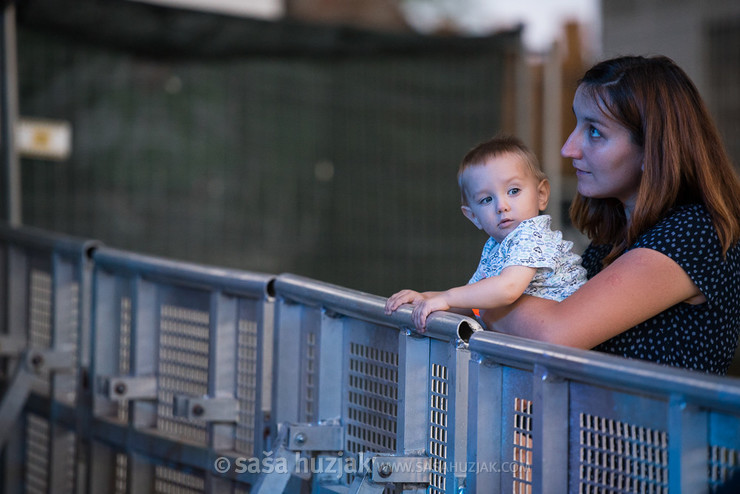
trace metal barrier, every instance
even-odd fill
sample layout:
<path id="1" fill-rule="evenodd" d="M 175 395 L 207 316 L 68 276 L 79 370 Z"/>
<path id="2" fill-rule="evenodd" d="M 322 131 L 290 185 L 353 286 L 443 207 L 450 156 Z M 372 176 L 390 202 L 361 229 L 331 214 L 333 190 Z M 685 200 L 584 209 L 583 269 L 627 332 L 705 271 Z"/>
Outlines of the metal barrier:
<path id="1" fill-rule="evenodd" d="M 289 472 L 265 474 L 252 492 L 266 493 L 282 492 L 293 472 L 310 481 L 314 492 L 381 492 L 388 483 L 412 492 L 455 493 L 462 483 L 462 478 L 447 467 L 449 460 L 465 456 L 468 352 L 465 343 L 473 333 L 482 329 L 475 320 L 450 313 L 432 314 L 427 334 L 420 335 L 407 329 L 413 326 L 409 308 L 403 308 L 391 316 L 383 314 L 386 299 L 291 275 L 281 275 L 276 280 L 275 367 L 273 400 L 274 420 L 279 432 L 274 454 L 290 465 Z"/>
<path id="2" fill-rule="evenodd" d="M 433 313 L 426 335 L 413 332 L 409 306 L 386 317 L 383 298 L 288 274 L 275 276 L 182 263 L 103 247 L 97 243 L 30 229 L 0 228 L 0 312 L 3 324 L 0 334 L 0 403 L 0 492 L 122 493 L 274 493 L 279 492 L 352 493 L 626 493 L 725 493 L 740 474 L 740 381 L 482 331 L 476 320 L 450 313 Z"/>
<path id="3" fill-rule="evenodd" d="M 246 492 L 257 475 L 245 471 L 243 475 L 231 475 L 220 467 L 233 458 L 259 456 L 264 449 L 265 423 L 263 412 L 269 402 L 270 367 L 272 319 L 271 276 L 188 264 L 103 248 L 94 253 L 91 380 L 93 387 L 90 454 L 96 465 L 88 474 L 89 492 Z"/>
<path id="4" fill-rule="evenodd" d="M 726 378 L 593 352 L 577 350 L 489 332 L 474 334 L 469 343 L 472 356 L 470 367 L 469 468 L 467 479 L 470 492 L 560 493 L 570 492 L 589 493 L 702 493 L 717 490 L 740 467 L 740 379 Z"/>
<path id="5" fill-rule="evenodd" d="M 79 372 L 88 362 L 90 279 L 91 262 L 89 256 L 98 243 L 28 228 L 12 228 L 0 226 L 0 344 L 0 384 L 2 391 L 0 407 L 0 449 L 5 448 L 0 467 L 0 488 L 5 492 L 17 492 L 18 486 L 25 485 L 29 492 L 44 492 L 51 486 L 58 486 L 62 493 L 76 481 L 76 464 L 74 460 L 78 445 L 76 408 L 81 394 Z"/>

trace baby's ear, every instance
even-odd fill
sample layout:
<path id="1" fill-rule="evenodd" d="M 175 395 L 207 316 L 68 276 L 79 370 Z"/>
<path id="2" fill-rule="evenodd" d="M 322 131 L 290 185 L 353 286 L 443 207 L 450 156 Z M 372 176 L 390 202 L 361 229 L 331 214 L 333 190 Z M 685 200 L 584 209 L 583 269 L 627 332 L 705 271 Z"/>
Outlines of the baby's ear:
<path id="1" fill-rule="evenodd" d="M 537 192 L 538 204 L 539 211 L 543 211 L 546 209 L 549 202 L 550 194 L 550 184 L 548 179 L 543 179 L 539 184 L 537 188 Z"/>
<path id="2" fill-rule="evenodd" d="M 463 205 L 461 208 L 462 212 L 466 218 L 468 218 L 478 229 L 482 229 L 482 227 L 479 221 L 473 212 L 470 207 Z"/>

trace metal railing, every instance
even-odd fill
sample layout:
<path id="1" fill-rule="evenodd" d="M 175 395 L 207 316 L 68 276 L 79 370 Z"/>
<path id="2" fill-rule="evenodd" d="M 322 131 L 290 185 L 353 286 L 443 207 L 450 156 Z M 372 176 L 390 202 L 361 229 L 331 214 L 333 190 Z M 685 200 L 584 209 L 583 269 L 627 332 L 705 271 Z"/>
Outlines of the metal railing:
<path id="1" fill-rule="evenodd" d="M 530 492 L 538 493 L 594 492 L 703 493 L 717 488 L 737 470 L 740 457 L 740 380 L 715 376 L 592 352 L 551 345 L 526 339 L 486 332 L 471 337 L 469 460 L 474 467 L 467 475 L 468 485 L 472 492 Z"/>
<path id="2" fill-rule="evenodd" d="M 0 228 L 0 315 L 0 387 L 1 492 L 137 492 L 242 492 L 423 493 L 717 492 L 737 474 L 740 461 L 740 381 L 482 331 L 476 320 L 450 313 L 433 313 L 427 334 L 413 332 L 409 306 L 385 316 L 384 298 L 289 274 L 275 276 L 173 261 L 104 247 L 98 243 L 31 229 Z"/>
<path id="3" fill-rule="evenodd" d="M 0 317 L 3 326 L 0 332 L 0 371 L 4 377 L 0 407 L 0 447 L 5 445 L 0 486 L 7 492 L 15 492 L 19 484 L 42 492 L 52 485 L 66 485 L 74 481 L 75 467 L 72 453 L 77 445 L 74 414 L 70 419 L 67 409 L 75 406 L 80 396 L 81 369 L 87 366 L 89 295 L 91 264 L 89 255 L 97 243 L 29 228 L 11 228 L 3 226 L 0 230 Z M 34 406 L 23 411 L 29 399 Z"/>
<path id="4" fill-rule="evenodd" d="M 286 429 L 283 440 L 277 447 L 299 472 L 312 480 L 314 490 L 366 492 L 382 491 L 385 484 L 394 484 L 416 492 L 455 493 L 465 480 L 447 467 L 448 461 L 466 454 L 466 440 L 468 340 L 473 333 L 482 329 L 476 321 L 456 314 L 438 313 L 430 317 L 428 333 L 421 335 L 412 331 L 411 311 L 406 307 L 390 316 L 385 316 L 383 298 L 291 275 L 281 275 L 276 280 L 275 363 L 273 406 L 275 424 Z M 256 492 L 280 492 L 287 481 L 286 476 L 265 475 Z"/>
<path id="5" fill-rule="evenodd" d="M 101 247 L 93 253 L 92 340 L 90 379 L 93 389 L 90 454 L 97 464 L 108 463 L 108 468 L 92 468 L 89 480 L 90 492 L 104 492 L 112 486 L 133 485 L 136 492 L 182 488 L 217 490 L 233 487 L 233 483 L 214 470 L 214 458 L 228 454 L 251 457 L 264 450 L 265 422 L 263 411 L 268 410 L 269 395 L 270 365 L 265 365 L 272 336 L 272 299 L 268 293 L 273 276 L 207 267 L 155 258 Z"/>

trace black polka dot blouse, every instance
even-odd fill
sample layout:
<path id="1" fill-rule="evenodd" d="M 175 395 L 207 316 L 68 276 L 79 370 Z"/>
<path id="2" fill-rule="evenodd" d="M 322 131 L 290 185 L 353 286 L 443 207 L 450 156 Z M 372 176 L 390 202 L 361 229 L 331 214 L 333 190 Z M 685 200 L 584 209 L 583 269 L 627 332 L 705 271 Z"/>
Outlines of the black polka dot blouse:
<path id="1" fill-rule="evenodd" d="M 724 375 L 733 359 L 740 329 L 740 247 L 737 243 L 729 249 L 724 260 L 717 235 L 708 212 L 702 205 L 695 204 L 676 207 L 661 221 L 642 235 L 628 250 L 638 248 L 649 248 L 665 254 L 681 266 L 708 300 L 698 305 L 680 303 L 597 346 L 593 350 L 680 367 Z M 590 279 L 602 269 L 601 262 L 612 246 L 590 245 L 583 256 L 583 264 Z"/>

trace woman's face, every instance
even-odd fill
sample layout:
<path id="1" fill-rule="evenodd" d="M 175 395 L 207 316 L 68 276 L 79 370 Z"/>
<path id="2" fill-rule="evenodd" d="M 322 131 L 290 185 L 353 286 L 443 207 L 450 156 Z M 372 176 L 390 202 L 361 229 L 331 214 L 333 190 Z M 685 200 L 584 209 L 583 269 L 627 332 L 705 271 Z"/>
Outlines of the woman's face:
<path id="1" fill-rule="evenodd" d="M 615 198 L 621 201 L 628 212 L 632 211 L 636 199 L 642 173 L 643 161 L 643 148 L 634 142 L 628 129 L 603 112 L 592 95 L 583 90 L 583 86 L 579 86 L 574 97 L 573 110 L 576 117 L 576 126 L 561 149 L 562 157 L 573 159 L 573 165 L 576 169 L 579 193 L 585 197 L 596 198 Z"/>

